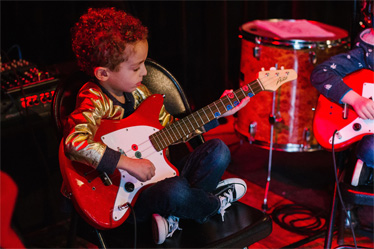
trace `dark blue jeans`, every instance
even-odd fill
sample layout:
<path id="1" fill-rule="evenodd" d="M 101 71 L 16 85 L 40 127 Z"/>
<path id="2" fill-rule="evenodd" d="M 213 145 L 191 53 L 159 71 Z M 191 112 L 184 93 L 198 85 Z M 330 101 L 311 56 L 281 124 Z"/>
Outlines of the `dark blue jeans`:
<path id="1" fill-rule="evenodd" d="M 356 149 L 356 154 L 358 158 L 365 162 L 368 167 L 374 168 L 374 135 L 365 135 L 358 143 Z"/>
<path id="2" fill-rule="evenodd" d="M 166 217 L 171 215 L 185 219 L 192 219 L 200 223 L 206 222 L 209 217 L 217 213 L 220 206 L 220 200 L 212 193 L 215 189 L 231 159 L 230 152 L 227 146 L 220 139 L 212 139 L 201 145 L 175 165 L 178 168 L 180 175 L 160 181 L 142 191 L 139 196 L 135 204 L 134 208 L 137 219 L 137 222 L 143 222 L 149 220 L 154 212 Z M 131 222 L 131 214 L 128 220 Z"/>

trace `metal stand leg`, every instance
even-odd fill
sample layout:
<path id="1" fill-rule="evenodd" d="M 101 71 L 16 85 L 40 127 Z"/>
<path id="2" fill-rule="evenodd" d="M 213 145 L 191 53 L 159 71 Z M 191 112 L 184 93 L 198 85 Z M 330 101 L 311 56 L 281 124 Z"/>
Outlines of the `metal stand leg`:
<path id="1" fill-rule="evenodd" d="M 267 198 L 268 200 L 268 193 L 270 185 L 271 175 L 272 161 L 273 143 L 274 124 L 275 123 L 271 123 L 270 140 L 269 156 L 268 169 L 267 184 L 266 182 L 265 194 L 263 203 L 262 208 L 264 212 L 268 211 Z M 275 114 L 275 100 L 276 92 L 273 92 L 272 115 L 273 118 Z"/>
<path id="2" fill-rule="evenodd" d="M 324 247 L 326 249 L 331 249 L 332 240 L 333 238 L 334 228 L 335 216 L 337 208 L 338 203 L 337 194 L 337 184 L 339 184 L 335 182 L 334 191 L 332 202 L 332 207 L 330 213 L 329 221 L 325 238 Z"/>

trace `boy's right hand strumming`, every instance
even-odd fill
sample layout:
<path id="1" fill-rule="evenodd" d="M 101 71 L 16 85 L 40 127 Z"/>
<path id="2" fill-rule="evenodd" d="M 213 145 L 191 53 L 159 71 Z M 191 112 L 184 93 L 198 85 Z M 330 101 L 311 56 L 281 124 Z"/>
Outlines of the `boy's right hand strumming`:
<path id="1" fill-rule="evenodd" d="M 374 101 L 371 99 L 365 98 L 353 91 L 349 91 L 342 99 L 342 102 L 346 103 L 352 106 L 360 118 L 365 119 L 374 119 Z"/>
<path id="2" fill-rule="evenodd" d="M 146 159 L 134 159 L 121 155 L 121 157 L 117 165 L 117 168 L 120 169 L 126 170 L 129 174 L 133 176 L 140 181 L 144 182 L 151 179 L 155 174 L 155 167 L 152 162 Z"/>

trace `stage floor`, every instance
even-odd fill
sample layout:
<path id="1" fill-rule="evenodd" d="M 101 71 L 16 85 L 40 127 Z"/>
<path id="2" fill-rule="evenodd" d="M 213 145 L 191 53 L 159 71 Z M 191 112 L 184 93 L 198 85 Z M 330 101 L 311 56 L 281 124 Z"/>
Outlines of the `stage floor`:
<path id="1" fill-rule="evenodd" d="M 324 224 L 329 211 L 334 180 L 332 164 L 331 153 L 322 150 L 315 152 L 292 153 L 284 152 L 274 152 L 272 158 L 269 191 L 267 197 L 268 213 L 272 214 L 276 210 L 287 205 L 292 209 L 296 204 L 311 210 L 319 217 L 319 221 Z M 240 201 L 261 210 L 264 201 L 269 165 L 269 151 L 250 144 L 235 133 L 234 128 L 235 117 L 230 117 L 220 126 L 203 135 L 206 140 L 220 137 L 229 147 L 232 154 L 232 162 L 223 178 L 236 177 L 242 178 L 247 182 L 248 190 L 246 194 Z M 251 248 L 323 248 L 324 238 L 323 229 L 318 230 L 317 235 L 308 242 L 309 235 L 305 235 L 290 231 L 273 222 L 273 232 L 266 238 L 248 247 Z M 28 231 L 20 235 L 28 248 L 65 248 L 69 226 L 69 217 L 57 218 L 55 223 L 42 228 Z M 374 248 L 374 242 L 368 237 L 356 233 L 356 238 L 359 246 Z M 79 237 L 74 245 L 78 248 L 97 248 L 97 246 L 90 243 Z M 345 238 L 346 243 L 353 244 L 352 237 L 348 229 Z M 59 178 L 54 184 L 53 190 L 55 195 L 60 195 L 56 190 L 59 184 Z M 297 219 L 301 216 L 296 213 L 290 215 L 289 219 Z M 361 210 L 362 212 L 369 213 L 372 221 L 372 207 L 369 211 Z M 22 195 L 20 201 L 23 205 L 26 201 Z M 309 221 L 297 224 L 301 226 L 307 225 Z M 335 235 L 332 247 L 337 246 Z M 21 217 L 16 217 L 18 223 Z"/>

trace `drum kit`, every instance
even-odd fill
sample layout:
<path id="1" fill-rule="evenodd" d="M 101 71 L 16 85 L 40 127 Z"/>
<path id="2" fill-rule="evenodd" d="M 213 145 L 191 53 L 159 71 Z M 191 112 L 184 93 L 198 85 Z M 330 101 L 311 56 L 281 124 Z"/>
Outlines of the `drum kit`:
<path id="1" fill-rule="evenodd" d="M 235 129 L 239 134 L 245 136 L 253 144 L 268 149 L 287 152 L 308 152 L 322 149 L 314 137 L 312 127 L 313 119 L 319 93 L 310 83 L 310 75 L 315 66 L 334 55 L 341 53 L 349 49 L 349 41 L 348 32 L 340 28 L 314 21 L 300 20 L 286 20 L 273 19 L 264 21 L 254 21 L 243 24 L 240 28 L 241 48 L 240 77 L 240 87 L 256 78 L 257 73 L 263 68 L 282 66 L 289 69 L 294 69 L 298 75 L 297 79 L 281 86 L 276 92 L 268 92 L 264 91 L 255 96 L 253 101 L 249 102 L 243 109 L 238 112 L 238 117 L 235 123 Z M 283 37 L 272 32 L 272 28 L 281 30 Z M 302 29 L 308 29 L 306 35 Z M 316 30 L 311 32 L 311 28 Z"/>
<path id="2" fill-rule="evenodd" d="M 298 75 L 297 79 L 283 85 L 274 92 L 263 91 L 254 97 L 254 101 L 250 101 L 246 106 L 237 113 L 237 118 L 234 124 L 235 131 L 241 136 L 247 139 L 252 144 L 269 150 L 268 174 L 263 205 L 263 211 L 267 211 L 267 199 L 271 177 L 272 151 L 291 152 L 310 152 L 322 150 L 313 134 L 313 119 L 319 93 L 310 83 L 310 76 L 315 66 L 334 55 L 347 51 L 350 45 L 350 39 L 346 30 L 337 27 L 313 21 L 303 20 L 287 20 L 272 19 L 263 21 L 254 21 L 243 24 L 239 29 L 241 41 L 240 87 L 257 78 L 257 73 L 265 68 L 273 68 L 278 69 L 278 65 L 288 69 L 294 69 Z"/>

